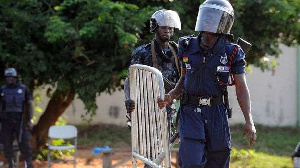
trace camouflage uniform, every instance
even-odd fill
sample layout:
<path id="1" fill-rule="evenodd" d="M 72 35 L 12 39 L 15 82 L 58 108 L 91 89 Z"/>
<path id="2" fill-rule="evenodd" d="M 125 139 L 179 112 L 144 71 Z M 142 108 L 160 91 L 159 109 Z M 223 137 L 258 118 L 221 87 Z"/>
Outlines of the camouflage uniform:
<path id="1" fill-rule="evenodd" d="M 155 47 L 157 56 L 158 64 L 158 68 L 162 74 L 164 78 L 166 78 L 174 87 L 179 78 L 179 72 L 177 69 L 174 56 L 169 48 L 165 50 L 162 49 L 156 41 L 155 42 Z M 152 57 L 151 48 L 151 43 L 149 43 L 136 48 L 132 55 L 131 61 L 130 65 L 137 64 L 141 64 L 153 67 Z M 177 46 L 174 42 L 170 42 L 170 46 L 171 44 L 175 49 L 177 52 Z M 171 88 L 166 88 L 166 93 L 170 91 Z M 169 85 L 164 85 L 167 86 Z"/>

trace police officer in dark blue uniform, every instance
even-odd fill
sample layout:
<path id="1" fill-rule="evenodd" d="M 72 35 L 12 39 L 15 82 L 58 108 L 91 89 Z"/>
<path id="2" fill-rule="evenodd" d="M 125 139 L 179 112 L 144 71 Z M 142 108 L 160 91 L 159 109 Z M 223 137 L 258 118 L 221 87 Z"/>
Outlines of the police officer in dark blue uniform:
<path id="1" fill-rule="evenodd" d="M 5 156 L 9 165 L 9 168 L 13 168 L 13 142 L 15 138 L 17 139 L 19 146 L 21 152 L 25 159 L 26 167 L 31 168 L 33 167 L 32 162 L 32 150 L 29 143 L 30 134 L 29 131 L 32 127 L 33 122 L 32 117 L 33 112 L 32 99 L 29 90 L 25 85 L 21 84 L 17 81 L 17 71 L 13 68 L 9 68 L 5 70 L 4 75 L 6 79 L 7 84 L 1 87 L 0 92 L 0 116 L 2 127 L 1 133 L 2 139 L 4 146 L 4 150 Z M 27 120 L 24 119 L 25 108 L 29 109 L 28 110 L 27 115 Z"/>
<path id="2" fill-rule="evenodd" d="M 179 39 L 179 56 L 182 66 L 182 72 L 181 77 L 175 88 L 165 95 L 165 100 L 159 100 L 158 103 L 161 108 L 170 102 L 181 94 L 180 119 L 180 127 L 179 134 L 180 138 L 179 157 L 179 163 L 181 168 L 196 168 L 200 167 L 211 168 L 229 168 L 231 146 L 228 119 L 228 114 L 230 110 L 224 100 L 227 93 L 227 86 L 235 84 L 237 98 L 245 119 L 244 134 L 244 138 L 249 135 L 249 145 L 253 145 L 256 140 L 256 130 L 252 119 L 250 97 L 245 76 L 245 56 L 244 52 L 239 45 L 232 43 L 229 33 L 234 21 L 234 12 L 230 3 L 226 0 L 207 0 L 200 6 L 195 30 L 200 32 L 199 36 L 187 36 Z"/>
<path id="3" fill-rule="evenodd" d="M 149 44 L 143 45 L 137 48 L 133 51 L 130 65 L 137 64 L 141 64 L 146 65 L 157 68 L 161 71 L 164 78 L 165 83 L 165 87 L 167 92 L 174 88 L 176 83 L 178 80 L 180 75 L 179 68 L 179 60 L 177 54 L 177 44 L 170 40 L 171 37 L 176 29 L 181 29 L 181 24 L 179 16 L 175 11 L 163 9 L 157 11 L 151 16 L 150 23 L 150 32 L 155 34 L 155 38 Z M 135 103 L 130 98 L 129 78 L 126 78 L 124 86 L 125 96 L 125 103 L 128 114 L 128 118 L 130 119 L 130 113 L 135 109 Z"/>

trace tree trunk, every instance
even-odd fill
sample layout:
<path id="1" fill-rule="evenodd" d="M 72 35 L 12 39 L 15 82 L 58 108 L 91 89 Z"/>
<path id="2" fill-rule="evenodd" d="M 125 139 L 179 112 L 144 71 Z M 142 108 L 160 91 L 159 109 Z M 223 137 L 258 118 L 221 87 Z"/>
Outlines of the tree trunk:
<path id="1" fill-rule="evenodd" d="M 41 116 L 38 122 L 34 127 L 32 133 L 31 143 L 33 150 L 37 150 L 40 149 L 45 148 L 48 136 L 48 131 L 50 127 L 50 126 L 55 125 L 55 123 L 71 103 L 73 99 L 75 94 L 74 90 L 69 89 L 61 91 L 57 90 L 56 90 L 52 96 L 49 102 L 45 111 Z"/>

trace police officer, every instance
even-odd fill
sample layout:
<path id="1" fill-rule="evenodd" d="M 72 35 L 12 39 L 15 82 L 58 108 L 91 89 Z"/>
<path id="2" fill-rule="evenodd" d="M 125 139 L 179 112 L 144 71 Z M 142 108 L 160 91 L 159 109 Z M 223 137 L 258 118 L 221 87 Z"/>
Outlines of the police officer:
<path id="1" fill-rule="evenodd" d="M 249 137 L 249 145 L 253 145 L 256 140 L 256 130 L 252 119 L 250 97 L 245 76 L 245 56 L 244 52 L 239 45 L 232 43 L 230 34 L 229 34 L 234 21 L 234 11 L 230 3 L 226 0 L 207 0 L 200 5 L 195 30 L 201 33 L 197 36 L 187 36 L 179 39 L 179 56 L 182 66 L 182 74 L 175 88 L 165 95 L 165 100 L 159 100 L 158 105 L 162 108 L 174 98 L 180 95 L 182 95 L 180 111 L 180 128 L 179 133 L 180 137 L 179 158 L 180 167 L 185 168 L 197 167 L 214 168 L 229 168 L 231 146 L 228 119 L 228 114 L 229 110 L 224 101 L 224 96 L 227 92 L 227 86 L 235 84 L 237 98 L 245 119 L 244 134 L 244 138 Z"/>
<path id="2" fill-rule="evenodd" d="M 143 45 L 135 49 L 132 55 L 131 61 L 130 65 L 137 64 L 141 64 L 146 65 L 157 68 L 161 71 L 164 78 L 166 91 L 170 91 L 171 89 L 175 87 L 175 83 L 178 81 L 180 72 L 179 71 L 179 62 L 177 54 L 177 44 L 170 40 L 171 37 L 176 29 L 181 29 L 181 24 L 179 16 L 175 11 L 163 9 L 157 11 L 151 16 L 150 23 L 150 32 L 155 33 L 155 37 L 149 44 Z M 125 105 L 128 113 L 127 117 L 128 117 L 130 121 L 130 113 L 135 109 L 135 103 L 130 98 L 129 78 L 126 78 L 124 86 L 125 96 Z"/>
<path id="3" fill-rule="evenodd" d="M 13 68 L 7 68 L 4 74 L 7 84 L 2 86 L 0 90 L 0 108 L 1 112 L 0 112 L 2 127 L 1 133 L 4 146 L 4 150 L 5 156 L 9 165 L 9 168 L 13 168 L 13 144 L 14 138 L 16 138 L 21 152 L 25 159 L 26 167 L 31 168 L 33 167 L 32 162 L 32 150 L 29 143 L 30 134 L 29 131 L 32 127 L 33 122 L 32 117 L 33 112 L 32 99 L 28 88 L 17 80 L 17 71 Z M 27 121 L 24 120 L 24 109 L 27 108 L 28 112 Z"/>
<path id="4" fill-rule="evenodd" d="M 164 79 L 165 87 L 166 92 L 167 92 L 174 88 L 177 81 L 178 81 L 180 72 L 179 67 L 179 60 L 177 54 L 178 49 L 176 43 L 170 40 L 171 37 L 176 29 L 181 29 L 181 24 L 179 16 L 175 11 L 163 9 L 157 11 L 151 16 L 150 21 L 150 32 L 155 34 L 155 38 L 149 43 L 141 46 L 135 49 L 132 54 L 131 61 L 130 65 L 137 64 L 141 64 L 149 66 L 154 67 L 161 71 Z M 125 104 L 127 112 L 126 116 L 128 120 L 127 124 L 130 128 L 131 113 L 135 108 L 135 103 L 130 97 L 129 79 L 127 77 L 124 84 L 125 98 Z M 170 123 L 172 115 L 175 115 L 175 109 L 171 108 L 171 106 L 167 106 L 168 118 Z M 144 167 L 149 167 L 148 165 Z"/>

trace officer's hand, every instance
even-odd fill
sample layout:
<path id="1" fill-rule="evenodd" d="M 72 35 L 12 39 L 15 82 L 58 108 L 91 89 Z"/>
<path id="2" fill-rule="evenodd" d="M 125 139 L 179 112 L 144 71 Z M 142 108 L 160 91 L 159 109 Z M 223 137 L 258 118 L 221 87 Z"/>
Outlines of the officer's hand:
<path id="1" fill-rule="evenodd" d="M 246 123 L 244 126 L 244 132 L 243 139 L 246 139 L 248 135 L 249 138 L 248 145 L 253 145 L 256 141 L 257 138 L 256 131 L 255 127 L 253 122 L 248 122 L 250 123 Z"/>
<path id="2" fill-rule="evenodd" d="M 125 104 L 127 112 L 127 113 L 131 113 L 135 108 L 135 102 L 131 99 L 127 99 L 126 101 L 125 99 Z"/>
<path id="3" fill-rule="evenodd" d="M 163 101 L 161 98 L 158 98 L 157 102 L 160 109 L 164 108 L 165 106 L 171 103 L 173 99 L 172 98 L 170 94 L 165 94 L 165 97 Z"/>

